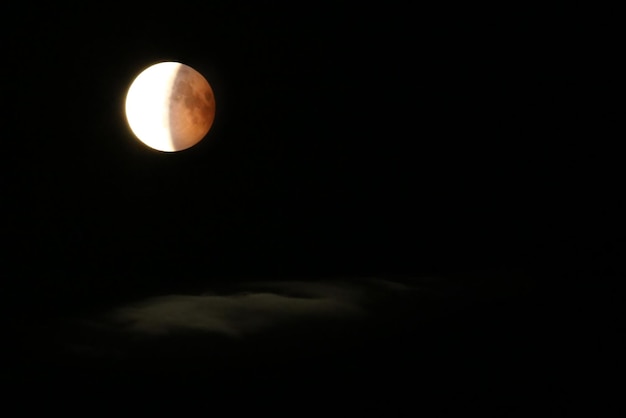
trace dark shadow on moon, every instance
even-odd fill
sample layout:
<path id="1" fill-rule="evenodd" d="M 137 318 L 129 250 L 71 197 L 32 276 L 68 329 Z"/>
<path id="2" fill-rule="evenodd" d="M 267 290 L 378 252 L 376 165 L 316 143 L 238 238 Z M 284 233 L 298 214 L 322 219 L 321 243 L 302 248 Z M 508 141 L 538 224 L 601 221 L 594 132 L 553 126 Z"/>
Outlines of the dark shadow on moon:
<path id="1" fill-rule="evenodd" d="M 211 87 L 206 85 L 206 81 L 202 75 L 189 66 L 181 65 L 176 74 L 170 98 L 169 123 L 173 150 L 181 150 L 191 147 L 204 138 L 210 129 L 214 119 L 215 106 L 214 97 Z"/>

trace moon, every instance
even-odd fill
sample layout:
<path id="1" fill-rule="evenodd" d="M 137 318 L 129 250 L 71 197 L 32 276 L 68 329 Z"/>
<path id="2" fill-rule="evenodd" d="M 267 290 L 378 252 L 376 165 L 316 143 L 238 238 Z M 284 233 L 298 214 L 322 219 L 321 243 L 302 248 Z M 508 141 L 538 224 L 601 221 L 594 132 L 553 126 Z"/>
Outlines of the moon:
<path id="1" fill-rule="evenodd" d="M 160 62 L 149 67 L 143 71 L 134 79 L 127 93 L 125 106 L 126 116 L 130 129 L 139 140 L 149 147 L 163 152 L 174 152 L 187 149 L 195 145 L 205 137 L 213 124 L 215 113 L 215 101 L 213 91 L 207 80 L 197 71 L 191 67 L 178 62 Z"/>

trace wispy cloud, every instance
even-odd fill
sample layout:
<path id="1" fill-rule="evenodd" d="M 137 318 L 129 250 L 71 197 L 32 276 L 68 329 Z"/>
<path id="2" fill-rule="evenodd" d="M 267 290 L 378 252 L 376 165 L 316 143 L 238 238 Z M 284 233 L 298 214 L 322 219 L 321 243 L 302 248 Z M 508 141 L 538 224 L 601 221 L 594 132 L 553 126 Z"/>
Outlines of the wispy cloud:
<path id="1" fill-rule="evenodd" d="M 268 328 L 306 319 L 343 319 L 357 317 L 366 314 L 365 303 L 372 298 L 372 288 L 382 291 L 404 291 L 410 288 L 402 284 L 381 280 L 365 280 L 360 283 L 336 282 L 303 282 L 299 281 L 254 283 L 247 286 L 249 291 L 225 295 L 206 294 L 198 295 L 170 295 L 152 298 L 130 305 L 115 309 L 107 318 L 114 323 L 123 327 L 126 331 L 149 335 L 165 335 L 177 332 L 207 332 L 239 337 L 258 332 Z"/>
<path id="2" fill-rule="evenodd" d="M 479 302 L 476 292 L 500 294 L 498 280 L 475 281 L 422 277 L 396 280 L 376 278 L 359 278 L 324 280 L 299 280 L 232 283 L 231 292 L 186 294 L 172 294 L 148 298 L 113 308 L 101 315 L 64 322 L 63 335 L 56 338 L 63 343 L 62 352 L 73 361 L 90 361 L 95 358 L 112 362 L 146 361 L 150 358 L 213 358 L 231 350 L 235 353 L 253 346 L 242 358 L 257 358 L 255 352 L 286 352 L 291 343 L 299 345 L 298 351 L 310 344 L 317 346 L 322 341 L 360 345 L 369 336 L 402 333 L 434 319 L 454 313 L 468 304 Z M 240 340 L 254 344 L 239 344 Z"/>

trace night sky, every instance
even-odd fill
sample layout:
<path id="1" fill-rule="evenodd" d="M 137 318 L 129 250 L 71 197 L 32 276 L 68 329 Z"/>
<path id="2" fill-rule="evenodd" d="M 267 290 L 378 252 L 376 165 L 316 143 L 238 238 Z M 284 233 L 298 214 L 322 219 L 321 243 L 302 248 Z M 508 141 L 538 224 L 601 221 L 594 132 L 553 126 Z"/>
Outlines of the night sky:
<path id="1" fill-rule="evenodd" d="M 207 1 L 148 6 L 88 5 L 3 6 L 2 48 L 3 148 L 1 159 L 3 358 L 3 395 L 35 408 L 121 406 L 125 400 L 150 409 L 164 402 L 206 413 L 238 412 L 347 415 L 368 410 L 380 416 L 482 414 L 488 416 L 566 416 L 585 405 L 595 410 L 616 396 L 608 380 L 619 370 L 618 317 L 625 254 L 623 128 L 617 124 L 616 33 L 609 10 L 598 14 L 572 5 L 535 7 L 486 4 L 350 5 L 346 2 L 241 2 Z M 156 152 L 135 139 L 126 122 L 123 105 L 129 84 L 145 68 L 160 61 L 179 61 L 200 71 L 214 88 L 217 114 L 211 131 L 199 145 L 178 153 Z"/>

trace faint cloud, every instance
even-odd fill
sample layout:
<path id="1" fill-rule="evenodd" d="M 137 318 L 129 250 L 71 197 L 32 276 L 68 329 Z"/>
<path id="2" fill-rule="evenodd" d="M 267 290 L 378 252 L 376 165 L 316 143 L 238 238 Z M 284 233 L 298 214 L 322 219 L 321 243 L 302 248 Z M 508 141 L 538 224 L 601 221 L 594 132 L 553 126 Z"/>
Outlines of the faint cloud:
<path id="1" fill-rule="evenodd" d="M 173 294 L 147 298 L 113 308 L 100 315 L 87 318 L 65 318 L 58 329 L 59 353 L 64 356 L 64 363 L 75 362 L 80 368 L 97 358 L 102 367 L 133 363 L 146 365 L 156 358 L 180 358 L 209 357 L 217 359 L 232 352 L 238 358 L 255 358 L 257 351 L 266 355 L 277 350 L 284 354 L 296 345 L 319 347 L 327 342 L 359 346 L 375 335 L 396 335 L 438 318 L 453 314 L 469 305 L 514 292 L 508 284 L 503 291 L 503 284 L 512 282 L 511 277 L 485 277 L 479 274 L 476 279 L 447 277 L 351 278 L 320 280 L 301 279 L 297 280 L 232 283 L 221 282 L 221 292 L 207 291 L 195 294 Z"/>
<path id="2" fill-rule="evenodd" d="M 112 332 L 126 332 L 132 335 L 157 336 L 185 333 L 208 333 L 233 337 L 242 337 L 280 326 L 293 325 L 300 327 L 311 325 L 316 321 L 338 321 L 367 317 L 385 318 L 392 321 L 403 320 L 405 315 L 414 315 L 413 320 L 427 320 L 432 317 L 454 311 L 468 303 L 475 303 L 476 294 L 502 293 L 498 280 L 481 275 L 474 281 L 469 278 L 432 278 L 428 277 L 399 279 L 369 278 L 305 281 L 301 280 L 254 282 L 240 283 L 235 287 L 236 292 L 227 294 L 205 293 L 196 295 L 176 294 L 150 298 L 112 310 L 99 323 Z M 510 276 L 506 282 L 512 282 Z"/>
<path id="3" fill-rule="evenodd" d="M 239 337 L 258 332 L 267 328 L 305 319 L 345 319 L 361 316 L 366 313 L 363 305 L 371 295 L 371 287 L 391 288 L 395 290 L 404 290 L 404 285 L 395 287 L 386 281 L 364 281 L 358 284 L 343 282 L 297 282 L 270 282 L 247 284 L 248 289 L 254 290 L 230 295 L 205 294 L 201 295 L 171 295 L 152 298 L 114 310 L 107 318 L 115 324 L 122 325 L 129 332 L 151 335 L 165 335 L 176 332 L 207 332 Z"/>

